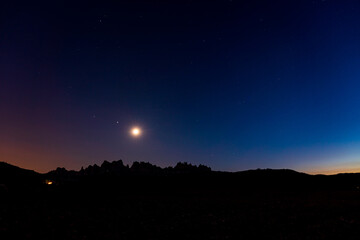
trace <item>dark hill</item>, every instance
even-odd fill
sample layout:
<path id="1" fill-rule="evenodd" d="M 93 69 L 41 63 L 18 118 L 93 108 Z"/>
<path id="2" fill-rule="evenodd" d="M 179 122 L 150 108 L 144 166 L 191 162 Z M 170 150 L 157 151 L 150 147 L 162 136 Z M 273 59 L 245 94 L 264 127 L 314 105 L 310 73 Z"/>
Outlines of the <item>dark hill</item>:
<path id="1" fill-rule="evenodd" d="M 233 190 L 282 189 L 290 190 L 294 188 L 299 189 L 356 189 L 360 187 L 360 173 L 353 173 L 332 175 L 328 176 L 324 175 L 310 175 L 292 170 L 288 169 L 261 169 L 233 172 L 226 172 L 212 171 L 209 167 L 202 165 L 197 166 L 184 162 L 180 162 L 174 167 L 161 168 L 148 162 L 134 162 L 131 166 L 125 165 L 122 160 L 110 162 L 105 161 L 99 166 L 95 164 L 81 169 L 80 171 L 68 170 L 64 168 L 58 168 L 45 174 L 40 174 L 34 171 L 20 168 L 4 162 L 0 162 L 0 184 L 27 186 L 25 185 L 43 184 L 46 180 L 50 180 L 54 181 L 55 185 L 80 182 L 86 186 L 87 182 L 97 185 L 105 184 L 115 185 L 126 180 L 132 182 L 128 186 L 129 188 L 138 187 L 147 189 L 152 188 L 171 189 L 170 185 L 180 189 L 206 189 Z"/>
<path id="2" fill-rule="evenodd" d="M 19 167 L 15 166 L 12 165 L 5 162 L 0 162 L 0 184 L 3 184 L 9 186 L 25 186 L 42 183 L 43 178 L 42 175 L 32 170 L 23 169 Z"/>
<path id="3" fill-rule="evenodd" d="M 341 174 L 329 176 L 319 175 L 310 175 L 286 169 L 259 169 L 232 173 L 215 171 L 205 166 L 197 166 L 187 163 L 179 163 L 174 167 L 161 168 L 146 162 L 135 162 L 130 166 L 124 165 L 122 161 L 105 162 L 100 165 L 89 166 L 78 171 L 69 171 L 64 168 L 59 168 L 46 174 L 40 174 L 4 163 L 0 163 L 0 233 L 1 239 L 357 239 L 360 232 L 360 185 L 360 174 Z M 47 185 L 45 180 L 53 181 L 53 185 Z"/>

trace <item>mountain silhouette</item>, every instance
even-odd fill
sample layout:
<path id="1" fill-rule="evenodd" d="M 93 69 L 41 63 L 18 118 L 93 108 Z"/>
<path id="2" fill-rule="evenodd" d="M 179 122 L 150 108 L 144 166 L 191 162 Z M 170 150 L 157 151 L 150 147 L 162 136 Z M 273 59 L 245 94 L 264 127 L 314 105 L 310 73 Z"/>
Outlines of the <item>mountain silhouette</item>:
<path id="1" fill-rule="evenodd" d="M 311 175 L 287 169 L 260 169 L 235 172 L 212 171 L 209 167 L 187 163 L 178 163 L 173 167 L 162 168 L 147 162 L 135 162 L 129 167 L 120 160 L 111 162 L 105 161 L 99 166 L 94 164 L 77 171 L 58 168 L 45 174 L 38 173 L 0 162 L 0 236 L 4 239 L 197 239 L 201 238 L 212 239 L 357 239 L 360 227 L 360 214 L 355 210 L 360 208 L 360 174 Z"/>
<path id="2" fill-rule="evenodd" d="M 350 189 L 359 188 L 360 184 L 360 173 L 337 174 L 328 176 L 324 175 L 311 175 L 288 169 L 260 169 L 235 172 L 230 172 L 212 171 L 211 168 L 200 164 L 198 166 L 185 162 L 179 162 L 173 167 L 162 168 L 147 162 L 133 162 L 132 166 L 124 165 L 123 160 L 113 161 L 114 162 L 105 161 L 99 166 L 95 164 L 77 171 L 58 168 L 45 174 L 41 174 L 34 171 L 20 168 L 4 162 L 0 162 L 0 184 L 11 185 L 27 185 L 42 184 L 47 181 L 50 180 L 57 184 L 93 181 L 97 182 L 96 184 L 105 184 L 106 181 L 112 181 L 112 185 L 125 178 L 132 178 L 132 184 L 143 180 L 149 184 L 157 178 L 157 187 L 164 185 L 166 188 L 170 183 L 177 187 L 198 185 L 205 189 L 217 188 L 232 189 L 243 189 L 243 190 L 272 188 L 287 189 L 312 189 L 316 188 L 333 189 L 338 189 L 345 188 Z"/>
<path id="3" fill-rule="evenodd" d="M 24 186 L 36 184 L 40 184 L 43 180 L 42 175 L 32 170 L 29 170 L 25 169 L 9 164 L 5 162 L 0 162 L 0 184 L 6 185 L 9 186 Z"/>

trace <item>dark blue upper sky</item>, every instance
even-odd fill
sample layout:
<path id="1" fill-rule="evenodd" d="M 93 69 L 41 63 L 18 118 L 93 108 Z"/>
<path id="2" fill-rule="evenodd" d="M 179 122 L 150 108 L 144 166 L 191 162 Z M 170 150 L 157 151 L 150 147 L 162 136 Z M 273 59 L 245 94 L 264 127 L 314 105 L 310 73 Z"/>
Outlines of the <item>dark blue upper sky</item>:
<path id="1" fill-rule="evenodd" d="M 291 168 L 302 171 L 313 172 L 358 171 L 360 152 L 360 93 L 360 1 L 224 1 L 149 1 L 99 1 L 78 3 L 48 2 L 44 4 L 27 3 L 23 5 L 2 3 L 0 14 L 0 160 L 41 171 L 47 171 L 59 166 L 75 169 L 105 160 L 123 159 L 127 164 L 136 161 L 148 161 L 161 166 L 173 165 L 179 161 L 206 164 L 215 169 L 235 171 L 252 168 Z M 132 126 L 142 127 L 143 135 L 135 140 L 127 133 Z"/>

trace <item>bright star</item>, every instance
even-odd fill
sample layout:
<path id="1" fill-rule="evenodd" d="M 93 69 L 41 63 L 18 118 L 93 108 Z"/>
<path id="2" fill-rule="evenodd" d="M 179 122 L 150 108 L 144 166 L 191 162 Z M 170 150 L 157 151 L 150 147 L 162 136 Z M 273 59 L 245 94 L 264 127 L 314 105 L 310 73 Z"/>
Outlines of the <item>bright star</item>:
<path id="1" fill-rule="evenodd" d="M 131 129 L 131 135 L 135 137 L 137 137 L 141 135 L 141 129 L 137 127 L 135 127 Z"/>

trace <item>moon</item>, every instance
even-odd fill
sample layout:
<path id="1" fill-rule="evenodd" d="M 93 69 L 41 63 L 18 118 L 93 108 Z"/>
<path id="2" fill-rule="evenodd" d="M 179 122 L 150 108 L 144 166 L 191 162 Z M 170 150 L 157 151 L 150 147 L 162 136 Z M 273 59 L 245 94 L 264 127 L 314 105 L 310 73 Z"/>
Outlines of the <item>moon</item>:
<path id="1" fill-rule="evenodd" d="M 139 137 L 141 134 L 141 129 L 138 127 L 133 127 L 130 132 L 133 137 Z"/>

